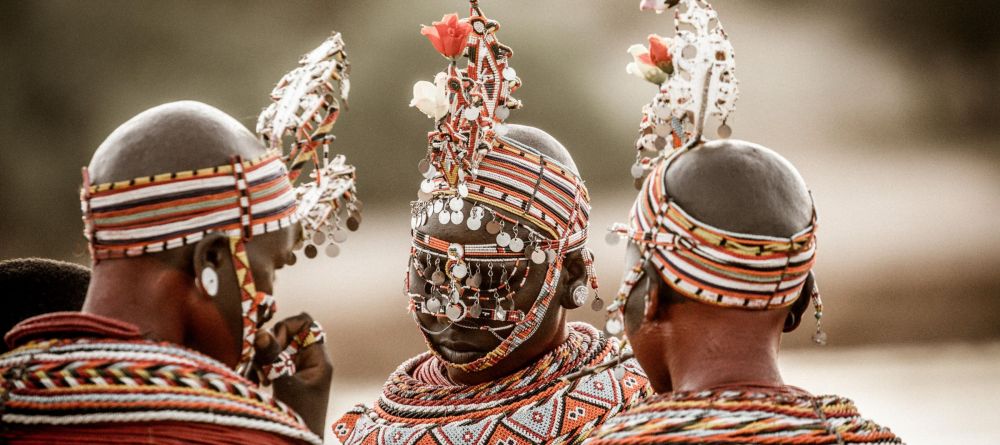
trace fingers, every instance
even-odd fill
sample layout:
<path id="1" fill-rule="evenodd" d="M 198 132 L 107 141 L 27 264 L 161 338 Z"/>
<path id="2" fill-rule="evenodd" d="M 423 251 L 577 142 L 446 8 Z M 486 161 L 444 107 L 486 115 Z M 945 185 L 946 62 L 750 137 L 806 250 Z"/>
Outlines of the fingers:
<path id="1" fill-rule="evenodd" d="M 257 366 L 262 366 L 274 362 L 280 353 L 284 348 L 280 341 L 270 331 L 264 330 L 259 330 L 255 336 L 254 345 L 256 352 L 254 357 L 254 361 Z"/>

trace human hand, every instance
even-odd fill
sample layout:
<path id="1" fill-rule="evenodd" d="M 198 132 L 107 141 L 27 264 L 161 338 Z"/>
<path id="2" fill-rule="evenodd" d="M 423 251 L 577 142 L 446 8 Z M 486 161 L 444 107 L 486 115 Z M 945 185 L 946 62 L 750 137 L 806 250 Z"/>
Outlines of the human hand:
<path id="1" fill-rule="evenodd" d="M 271 330 L 259 330 L 255 339 L 255 367 L 265 383 L 269 382 L 273 384 L 275 397 L 289 406 L 302 417 L 308 427 L 316 434 L 322 437 L 326 427 L 326 412 L 333 369 L 330 358 L 324 346 L 325 334 L 320 326 L 306 312 L 286 319 L 275 324 Z"/>

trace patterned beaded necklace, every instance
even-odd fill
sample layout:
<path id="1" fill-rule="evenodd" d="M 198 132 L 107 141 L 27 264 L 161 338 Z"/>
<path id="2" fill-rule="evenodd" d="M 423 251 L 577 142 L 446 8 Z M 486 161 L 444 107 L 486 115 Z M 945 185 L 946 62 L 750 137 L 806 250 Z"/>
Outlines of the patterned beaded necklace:
<path id="1" fill-rule="evenodd" d="M 93 315 L 67 312 L 43 315 L 23 322 L 7 336 L 8 342 L 21 345 L 0 357 L 0 394 L 3 404 L 2 423 L 16 425 L 86 425 L 106 423 L 175 421 L 210 424 L 263 431 L 318 445 L 322 440 L 310 431 L 295 412 L 225 365 L 199 353 L 170 343 L 144 340 L 133 325 Z"/>
<path id="2" fill-rule="evenodd" d="M 618 353 L 619 341 L 606 337 L 587 324 L 571 323 L 567 341 L 526 368 L 497 381 L 471 386 L 448 383 L 440 360 L 426 352 L 402 364 L 390 377 L 383 389 L 383 394 L 373 409 L 360 405 L 341 418 L 333 427 L 335 435 L 345 444 L 377 444 L 416 443 L 448 444 L 459 443 L 498 443 L 521 444 L 544 443 L 578 443 L 597 425 L 619 412 L 633 405 L 651 392 L 645 375 L 634 360 L 625 361 L 620 368 L 626 371 L 618 377 L 611 369 L 572 381 L 563 378 L 586 367 L 603 362 Z"/>
<path id="3" fill-rule="evenodd" d="M 870 444 L 899 444 L 904 443 L 888 429 L 861 417 L 853 401 L 837 396 L 813 396 L 803 391 L 785 388 L 763 389 L 732 388 L 694 392 L 680 392 L 654 396 L 642 402 L 637 406 L 605 422 L 586 443 L 590 445 L 651 444 L 671 443 L 682 444 L 765 444 L 784 445 L 807 444 L 819 445 Z"/>

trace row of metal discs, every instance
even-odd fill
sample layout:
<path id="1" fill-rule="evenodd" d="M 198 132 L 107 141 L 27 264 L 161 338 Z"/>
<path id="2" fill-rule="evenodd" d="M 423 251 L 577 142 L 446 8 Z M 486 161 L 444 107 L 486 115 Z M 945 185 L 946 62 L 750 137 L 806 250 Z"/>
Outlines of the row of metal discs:
<path id="1" fill-rule="evenodd" d="M 318 256 L 319 248 L 325 244 L 323 251 L 326 256 L 332 258 L 338 256 L 340 252 L 340 244 L 344 243 L 347 239 L 348 231 L 357 231 L 361 222 L 360 206 L 355 205 L 353 209 L 348 210 L 348 217 L 346 220 L 346 229 L 338 224 L 329 222 L 323 227 L 312 234 L 310 239 L 303 249 L 303 253 L 307 258 L 312 259 Z M 289 261 L 289 265 L 293 265 L 296 259 L 293 254 Z M 360 204 L 359 200 L 353 204 Z"/>

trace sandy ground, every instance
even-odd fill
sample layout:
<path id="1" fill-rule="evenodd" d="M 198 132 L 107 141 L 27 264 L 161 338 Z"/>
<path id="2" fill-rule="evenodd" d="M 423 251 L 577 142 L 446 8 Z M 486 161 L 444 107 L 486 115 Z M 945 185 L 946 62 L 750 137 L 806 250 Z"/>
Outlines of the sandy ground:
<path id="1" fill-rule="evenodd" d="M 995 404 L 1000 396 L 1000 342 L 979 345 L 957 344 L 893 347 L 870 347 L 831 349 L 813 348 L 790 351 L 784 354 L 781 360 L 782 371 L 787 382 L 804 388 L 816 394 L 834 393 L 849 397 L 857 403 L 863 415 L 889 427 L 911 445 L 961 444 L 966 445 L 995 445 L 1000 442 L 1000 421 L 995 412 Z M 379 393 L 380 379 L 342 379 L 335 377 L 328 419 L 331 423 L 355 403 L 373 401 Z"/>

